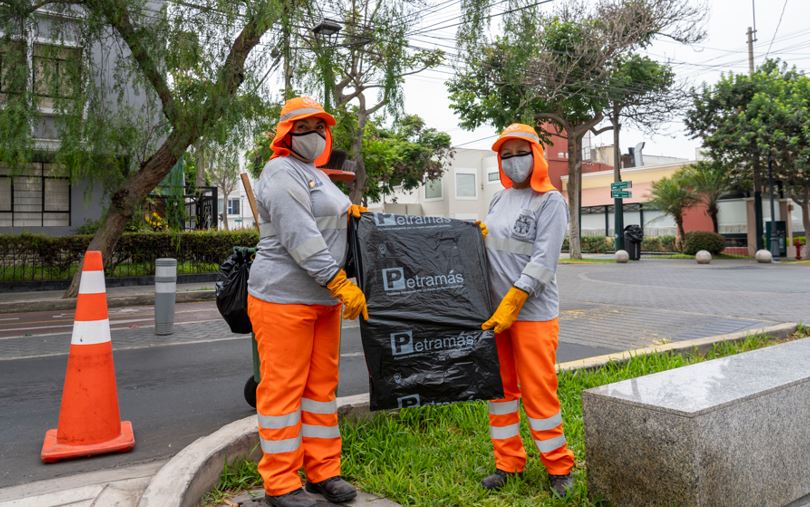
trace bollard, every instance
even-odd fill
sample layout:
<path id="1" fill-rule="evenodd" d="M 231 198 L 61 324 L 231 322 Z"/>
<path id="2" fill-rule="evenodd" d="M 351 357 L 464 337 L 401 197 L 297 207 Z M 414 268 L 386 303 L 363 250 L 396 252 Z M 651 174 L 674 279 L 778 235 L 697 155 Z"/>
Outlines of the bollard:
<path id="1" fill-rule="evenodd" d="M 155 335 L 169 335 L 173 333 L 173 327 L 175 308 L 176 295 L 177 263 L 176 259 L 168 258 L 156 259 L 155 284 L 155 307 L 154 311 L 155 319 Z"/>

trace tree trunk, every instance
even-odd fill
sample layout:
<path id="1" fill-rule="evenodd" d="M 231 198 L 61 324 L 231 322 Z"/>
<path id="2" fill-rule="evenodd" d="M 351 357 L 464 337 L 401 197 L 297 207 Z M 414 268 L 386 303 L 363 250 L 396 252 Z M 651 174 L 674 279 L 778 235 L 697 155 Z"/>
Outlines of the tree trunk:
<path id="1" fill-rule="evenodd" d="M 708 203 L 707 207 L 707 211 L 712 221 L 714 233 L 719 233 L 719 223 L 718 219 L 719 209 L 716 201 Z"/>
<path id="2" fill-rule="evenodd" d="M 196 135 L 190 132 L 179 134 L 175 130 L 163 144 L 142 166 L 140 170 L 128 178 L 111 197 L 110 207 L 103 223 L 91 240 L 87 250 L 96 250 L 100 251 L 104 260 L 108 261 L 123 232 L 126 225 L 132 217 L 134 212 L 144 199 L 171 170 L 183 152 L 191 143 L 192 137 Z M 78 270 L 64 294 L 65 298 L 75 297 L 78 293 L 81 276 L 82 259 Z"/>
<path id="3" fill-rule="evenodd" d="M 568 162 L 568 181 L 567 186 L 569 213 L 570 217 L 569 226 L 569 254 L 572 259 L 582 259 L 580 237 L 580 203 L 581 171 L 582 167 L 581 158 L 581 137 L 576 135 L 573 128 L 567 132 Z"/>
<path id="4" fill-rule="evenodd" d="M 676 246 L 679 251 L 683 252 L 684 246 L 685 237 L 685 233 L 682 214 L 674 217 L 675 219 L 678 231 L 678 243 Z"/>
<path id="5" fill-rule="evenodd" d="M 805 237 L 810 236 L 810 187 L 804 188 L 804 199 L 798 203 L 800 205 L 804 231 Z"/>
<path id="6" fill-rule="evenodd" d="M 358 124 L 358 128 L 354 136 L 351 147 L 352 158 L 355 163 L 355 180 L 350 192 L 349 196 L 353 204 L 361 204 L 363 200 L 365 187 L 367 180 L 367 176 L 362 153 L 364 133 L 364 128 L 367 121 L 367 116 L 362 112 L 358 110 L 357 118 Z"/>
<path id="7" fill-rule="evenodd" d="M 229 193 L 228 189 L 222 187 L 223 195 L 223 214 L 222 212 L 223 218 L 223 229 L 227 231 L 229 230 L 228 213 L 228 208 L 229 206 L 228 201 Z"/>

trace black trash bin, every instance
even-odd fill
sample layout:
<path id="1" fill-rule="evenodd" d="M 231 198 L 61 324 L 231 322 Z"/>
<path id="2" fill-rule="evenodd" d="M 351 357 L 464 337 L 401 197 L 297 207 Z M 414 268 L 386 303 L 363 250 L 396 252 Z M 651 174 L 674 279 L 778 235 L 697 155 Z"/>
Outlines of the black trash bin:
<path id="1" fill-rule="evenodd" d="M 624 228 L 624 238 L 625 248 L 628 252 L 630 260 L 640 260 L 641 250 L 641 246 L 643 238 L 643 229 L 638 225 L 629 225 Z"/>

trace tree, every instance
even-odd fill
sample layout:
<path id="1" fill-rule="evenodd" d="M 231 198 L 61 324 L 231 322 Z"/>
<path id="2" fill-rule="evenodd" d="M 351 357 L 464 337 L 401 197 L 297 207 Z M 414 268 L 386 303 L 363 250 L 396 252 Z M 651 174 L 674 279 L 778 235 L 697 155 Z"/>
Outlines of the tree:
<path id="1" fill-rule="evenodd" d="M 772 157 L 775 178 L 783 183 L 789 195 L 801 206 L 805 230 L 810 229 L 810 133 L 807 126 L 810 121 L 810 78 L 776 60 L 767 60 L 750 76 L 746 74 L 724 74 L 718 82 L 693 93 L 692 105 L 687 113 L 685 126 L 695 139 L 700 137 L 711 159 L 721 166 L 730 168 L 730 174 L 735 182 L 753 187 L 758 214 L 761 218 L 761 202 L 759 195 L 766 182 L 762 169 L 767 166 L 768 157 Z M 762 224 L 758 219 L 756 225 L 757 249 L 762 247 Z"/>
<path id="2" fill-rule="evenodd" d="M 105 172 L 116 176 L 110 183 L 110 205 L 102 224 L 88 246 L 109 258 L 125 226 L 144 199 L 166 175 L 185 151 L 201 137 L 215 137 L 218 132 L 230 131 L 244 120 L 251 101 L 240 100 L 255 94 L 261 85 L 268 62 L 262 53 L 254 51 L 264 37 L 272 45 L 271 27 L 279 20 L 284 2 L 277 0 L 256 0 L 241 2 L 198 1 L 194 3 L 178 2 L 163 6 L 156 12 L 153 3 L 121 0 L 45 0 L 37 2 L 2 0 L 0 18 L 15 20 L 19 26 L 28 26 L 38 8 L 47 7 L 71 15 L 55 18 L 71 24 L 68 28 L 78 31 L 84 48 L 100 47 L 119 54 L 120 68 L 114 70 L 116 83 L 134 81 L 155 107 L 144 112 L 116 110 L 109 105 L 116 100 L 115 91 L 96 84 L 92 79 L 74 81 L 86 84 L 75 96 L 64 101 L 61 138 L 57 159 L 75 178 Z M 5 131 L 26 132 L 33 117 L 17 108 L 3 107 L 0 117 L 0 125 Z M 102 75 L 104 61 L 93 61 L 90 51 L 85 51 L 80 74 L 87 76 Z M 24 139 L 16 142 L 16 149 L 2 149 L 4 164 L 26 144 Z M 78 272 L 65 295 L 76 295 L 79 277 Z M 3 28 L 7 41 L 9 32 Z"/>
<path id="3" fill-rule="evenodd" d="M 350 111 L 356 118 L 356 125 L 352 133 L 352 144 L 347 148 L 355 165 L 356 178 L 349 193 L 352 202 L 359 203 L 370 188 L 369 179 L 365 165 L 363 142 L 367 123 L 377 113 L 387 112 L 396 117 L 402 112 L 402 85 L 405 76 L 415 74 L 438 65 L 442 59 L 442 51 L 416 49 L 410 46 L 406 38 L 408 30 L 418 18 L 419 3 L 402 0 L 335 0 L 325 5 L 343 19 L 343 42 L 335 45 L 318 37 L 303 40 L 315 57 L 307 72 L 310 87 L 315 91 L 323 89 L 324 104 L 333 103 L 335 112 Z M 373 91 L 376 97 L 368 96 Z"/>
<path id="4" fill-rule="evenodd" d="M 223 221 L 223 228 L 229 231 L 228 212 L 228 203 L 229 195 L 235 191 L 240 181 L 239 177 L 240 171 L 238 156 L 234 147 L 230 146 L 219 146 L 215 145 L 208 148 L 209 153 L 213 153 L 213 157 L 206 169 L 206 173 L 212 183 L 221 190 L 223 205 L 222 213 Z"/>
<path id="5" fill-rule="evenodd" d="M 556 127 L 556 133 L 564 133 L 568 144 L 568 200 L 570 216 L 570 251 L 573 258 L 581 257 L 579 226 L 582 139 L 589 132 L 599 133 L 611 127 L 595 130 L 609 109 L 609 83 L 620 59 L 628 56 L 637 48 L 646 46 L 655 35 L 663 35 L 682 42 L 699 41 L 703 33 L 693 26 L 703 16 L 700 9 L 675 0 L 637 0 L 618 3 L 607 0 L 589 3 L 568 2 L 551 15 L 543 15 L 535 5 L 506 10 L 515 14 L 506 16 L 504 34 L 487 43 L 480 31 L 488 17 L 480 15 L 487 7 L 476 1 L 468 1 L 460 38 L 466 66 L 449 84 L 452 108 L 461 116 L 463 127 L 472 128 L 488 122 L 499 129 L 515 121 L 535 123 L 548 135 L 547 124 Z"/>
<path id="6" fill-rule="evenodd" d="M 669 178 L 664 178 L 654 183 L 652 189 L 650 204 L 663 212 L 672 216 L 676 223 L 678 230 L 678 240 L 680 244 L 685 240 L 685 233 L 683 223 L 683 216 L 684 210 L 692 206 L 698 201 L 698 197 L 683 178 L 682 176 L 677 174 Z"/>
<path id="7" fill-rule="evenodd" d="M 707 213 L 712 220 L 714 233 L 719 233 L 718 215 L 719 211 L 719 198 L 732 188 L 732 180 L 728 170 L 720 165 L 710 161 L 698 161 L 698 162 L 681 170 L 684 183 L 690 188 L 707 207 Z"/>

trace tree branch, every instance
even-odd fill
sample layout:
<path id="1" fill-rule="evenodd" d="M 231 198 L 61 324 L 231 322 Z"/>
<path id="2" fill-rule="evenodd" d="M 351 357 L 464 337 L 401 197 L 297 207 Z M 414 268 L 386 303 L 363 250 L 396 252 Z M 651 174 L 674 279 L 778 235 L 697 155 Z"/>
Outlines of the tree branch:
<path id="1" fill-rule="evenodd" d="M 22 10 L 22 2 L 19 2 L 19 6 L 14 4 L 17 3 L 12 0 L 0 0 L 0 4 L 5 4 L 13 10 L 18 9 L 19 15 L 28 16 L 37 10 L 52 4 L 60 4 L 64 5 L 79 4 L 83 4 L 84 0 L 42 0 L 26 6 Z"/>
<path id="2" fill-rule="evenodd" d="M 592 128 L 590 129 L 591 131 L 594 135 L 598 135 L 602 133 L 613 129 L 613 125 L 609 125 L 599 129 Z"/>
<path id="3" fill-rule="evenodd" d="M 128 9 L 128 2 L 120 0 L 87 0 L 87 7 L 103 16 L 111 26 L 116 30 L 127 45 L 135 60 L 146 78 L 154 88 L 161 102 L 163 113 L 172 126 L 176 129 L 178 122 L 178 112 L 175 107 L 174 98 L 163 73 L 159 68 L 157 63 L 152 57 L 148 49 L 146 40 L 150 35 L 143 29 L 136 28 L 132 23 Z"/>

